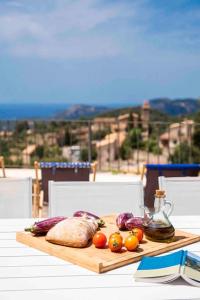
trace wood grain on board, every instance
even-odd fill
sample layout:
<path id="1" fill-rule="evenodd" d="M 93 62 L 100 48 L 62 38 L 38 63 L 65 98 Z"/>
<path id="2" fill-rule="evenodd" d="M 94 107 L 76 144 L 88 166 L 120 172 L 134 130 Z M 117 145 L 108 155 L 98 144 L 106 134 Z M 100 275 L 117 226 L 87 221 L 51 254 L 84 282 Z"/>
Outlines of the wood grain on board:
<path id="1" fill-rule="evenodd" d="M 98 273 L 102 273 L 131 263 L 139 261 L 144 255 L 151 256 L 161 254 L 181 247 L 187 245 L 200 241 L 200 236 L 195 234 L 188 233 L 183 231 L 176 230 L 175 237 L 173 241 L 169 243 L 160 243 L 147 240 L 144 237 L 144 240 L 136 251 L 130 252 L 123 249 L 120 253 L 115 253 L 111 252 L 109 248 L 103 249 L 98 249 L 94 247 L 91 243 L 85 248 L 74 248 L 63 246 L 53 244 L 46 241 L 44 237 L 36 237 L 29 233 L 25 232 L 16 232 L 16 240 L 26 245 L 62 259 L 86 268 L 93 271 Z M 115 222 L 116 216 L 114 215 L 106 216 L 101 218 L 105 220 L 106 227 L 100 230 L 105 233 L 108 238 L 111 233 L 118 231 Z M 124 237 L 128 235 L 128 232 L 121 232 Z"/>

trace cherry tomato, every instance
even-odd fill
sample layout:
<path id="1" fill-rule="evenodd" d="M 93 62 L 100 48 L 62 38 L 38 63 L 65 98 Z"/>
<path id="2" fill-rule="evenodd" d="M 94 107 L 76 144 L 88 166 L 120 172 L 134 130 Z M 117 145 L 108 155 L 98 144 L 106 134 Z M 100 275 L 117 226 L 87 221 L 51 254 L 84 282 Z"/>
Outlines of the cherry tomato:
<path id="1" fill-rule="evenodd" d="M 93 237 L 93 244 L 94 244 L 96 248 L 104 248 L 107 242 L 107 239 L 104 233 L 100 232 L 97 232 Z"/>
<path id="2" fill-rule="evenodd" d="M 115 233 L 110 236 L 108 245 L 110 249 L 112 252 L 116 252 L 120 251 L 123 245 L 123 239 L 121 235 L 119 234 L 121 233 Z"/>
<path id="3" fill-rule="evenodd" d="M 131 233 L 130 235 L 126 237 L 125 242 L 125 244 L 124 244 L 126 248 L 128 251 L 132 251 L 136 249 L 138 247 L 139 243 L 138 239 L 135 235 Z"/>
<path id="4" fill-rule="evenodd" d="M 132 233 L 137 237 L 139 242 L 141 242 L 143 239 L 143 230 L 140 228 L 133 228 Z"/>

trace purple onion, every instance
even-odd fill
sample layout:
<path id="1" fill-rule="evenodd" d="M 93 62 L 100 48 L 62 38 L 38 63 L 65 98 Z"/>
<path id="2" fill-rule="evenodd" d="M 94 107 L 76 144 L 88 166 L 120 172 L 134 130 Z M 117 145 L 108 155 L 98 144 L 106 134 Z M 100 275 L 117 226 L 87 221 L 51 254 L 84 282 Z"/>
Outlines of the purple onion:
<path id="1" fill-rule="evenodd" d="M 131 230 L 136 227 L 141 228 L 143 228 L 143 218 L 139 217 L 133 217 L 129 219 L 125 222 L 125 225 L 126 229 Z"/>
<path id="2" fill-rule="evenodd" d="M 84 217 L 84 216 L 89 218 L 97 220 L 100 219 L 97 215 L 91 213 L 86 211 L 77 211 L 72 215 L 75 217 Z"/>
<path id="3" fill-rule="evenodd" d="M 122 213 L 117 216 L 116 220 L 116 224 L 120 230 L 125 230 L 127 229 L 125 224 L 127 220 L 128 221 L 131 218 L 133 218 L 133 214 L 131 213 L 125 212 L 127 213 Z"/>

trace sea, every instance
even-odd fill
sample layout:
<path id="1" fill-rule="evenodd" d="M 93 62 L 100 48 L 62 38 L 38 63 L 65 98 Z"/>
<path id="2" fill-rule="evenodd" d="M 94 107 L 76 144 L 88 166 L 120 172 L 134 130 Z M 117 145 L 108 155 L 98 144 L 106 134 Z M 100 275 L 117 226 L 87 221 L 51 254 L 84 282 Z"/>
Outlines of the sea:
<path id="1" fill-rule="evenodd" d="M 16 120 L 35 119 L 33 120 L 41 119 L 45 120 L 46 119 L 54 119 L 57 114 L 64 111 L 68 109 L 73 104 L 65 103 L 0 103 L 0 121 L 11 120 Z M 133 105 L 128 102 L 128 103 L 123 102 L 121 103 L 112 103 L 102 104 L 102 105 L 111 109 L 113 109 L 131 106 Z M 95 104 L 91 104 L 91 105 L 96 106 Z"/>
<path id="2" fill-rule="evenodd" d="M 33 119 L 53 119 L 57 113 L 61 112 L 69 108 L 70 105 L 65 103 L 57 103 L 59 104 L 51 103 L 44 103 L 46 104 L 36 103 L 2 103 L 4 104 L 0 104 L 0 120 L 12 120 Z"/>

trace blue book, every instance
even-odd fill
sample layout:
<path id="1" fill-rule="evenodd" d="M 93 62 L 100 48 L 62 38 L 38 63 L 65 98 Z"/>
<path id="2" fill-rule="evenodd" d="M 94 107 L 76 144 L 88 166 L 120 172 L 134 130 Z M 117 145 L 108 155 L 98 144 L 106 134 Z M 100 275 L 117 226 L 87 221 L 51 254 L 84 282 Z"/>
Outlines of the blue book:
<path id="1" fill-rule="evenodd" d="M 200 287 L 200 257 L 188 251 L 181 250 L 170 254 L 157 257 L 143 257 L 135 274 L 134 275 L 136 281 L 155 282 L 161 283 L 173 281 L 179 277 L 181 277 L 189 283 L 195 286 Z"/>

